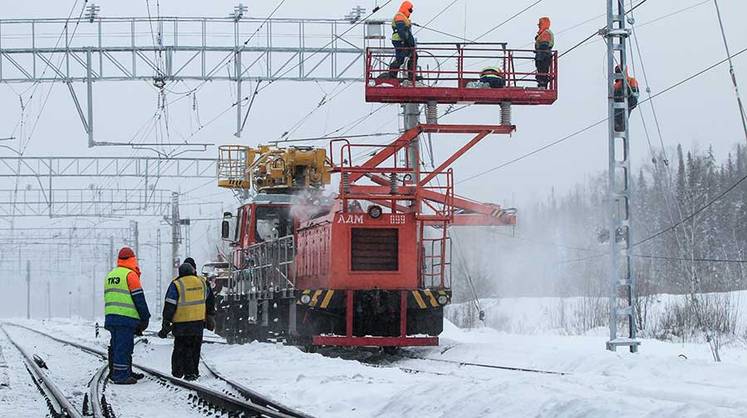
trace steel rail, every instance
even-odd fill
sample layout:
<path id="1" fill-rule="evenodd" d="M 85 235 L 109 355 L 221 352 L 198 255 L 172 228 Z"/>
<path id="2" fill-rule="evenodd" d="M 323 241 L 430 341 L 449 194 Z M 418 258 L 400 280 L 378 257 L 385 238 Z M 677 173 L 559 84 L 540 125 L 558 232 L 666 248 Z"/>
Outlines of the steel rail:
<path id="1" fill-rule="evenodd" d="M 9 335 L 4 325 L 0 325 L 0 327 L 8 340 L 11 342 L 22 355 L 29 371 L 34 377 L 41 390 L 47 393 L 50 409 L 56 409 L 55 413 L 59 413 L 61 416 L 75 418 L 82 418 L 82 416 L 72 405 L 64 394 L 54 383 L 41 369 L 36 363 L 31 355 Z"/>
<path id="2" fill-rule="evenodd" d="M 273 410 L 251 402 L 244 401 L 210 388 L 191 382 L 186 381 L 169 375 L 152 368 L 132 362 L 133 367 L 137 368 L 156 378 L 170 383 L 174 385 L 197 393 L 198 397 L 210 404 L 217 409 L 249 414 L 248 416 L 275 418 L 304 418 L 308 415 L 288 414 Z M 105 351 L 56 337 L 46 333 L 24 325 L 13 323 L 6 323 L 9 325 L 25 329 L 38 334 L 49 338 L 60 343 L 72 346 L 86 352 L 100 357 L 106 360 L 107 354 Z M 270 400 L 264 399 L 264 403 L 274 403 Z"/>
<path id="3" fill-rule="evenodd" d="M 228 379 L 221 373 L 207 363 L 201 355 L 201 361 L 207 370 L 219 380 L 222 381 L 237 391 L 242 396 L 248 399 L 253 403 L 291 416 L 307 418 L 311 418 L 311 416 L 301 412 L 282 405 L 250 389 L 243 385 Z"/>
<path id="4" fill-rule="evenodd" d="M 108 376 L 108 365 L 103 365 L 97 372 L 92 379 L 89 385 L 89 391 L 87 395 L 91 407 L 91 411 L 94 417 L 101 417 L 110 418 L 114 416 L 105 398 L 104 390 Z"/>

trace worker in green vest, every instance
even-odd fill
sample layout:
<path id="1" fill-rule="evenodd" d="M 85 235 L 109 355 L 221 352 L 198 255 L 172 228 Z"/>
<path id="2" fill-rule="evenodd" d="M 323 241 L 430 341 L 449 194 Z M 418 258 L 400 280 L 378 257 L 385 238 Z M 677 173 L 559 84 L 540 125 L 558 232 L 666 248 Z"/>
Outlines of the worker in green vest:
<path id="1" fill-rule="evenodd" d="M 172 281 L 167 290 L 164 303 L 162 328 L 157 335 L 161 338 L 165 338 L 169 332 L 173 332 L 174 338 L 174 345 L 171 359 L 173 376 L 187 380 L 196 380 L 199 376 L 199 366 L 201 347 L 204 327 L 213 332 L 215 325 L 214 314 L 215 316 L 214 299 L 211 288 L 203 277 L 197 276 L 196 271 L 196 262 L 189 256 L 178 270 L 179 276 Z"/>
<path id="2" fill-rule="evenodd" d="M 107 274 L 104 283 L 105 315 L 105 327 L 111 334 L 111 338 L 109 350 L 110 379 L 116 384 L 134 384 L 144 375 L 132 372 L 132 356 L 134 345 L 134 335 L 140 335 L 148 327 L 150 315 L 141 284 L 140 278 L 141 274 L 135 254 L 129 247 L 123 247 L 118 253 L 117 267 Z"/>

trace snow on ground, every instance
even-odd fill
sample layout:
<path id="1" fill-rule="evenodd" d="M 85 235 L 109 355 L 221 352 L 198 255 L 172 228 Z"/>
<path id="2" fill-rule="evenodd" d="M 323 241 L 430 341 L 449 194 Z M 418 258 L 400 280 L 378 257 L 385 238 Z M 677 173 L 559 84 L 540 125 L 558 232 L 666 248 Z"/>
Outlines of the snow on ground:
<path id="1" fill-rule="evenodd" d="M 607 298 L 570 297 L 566 298 L 552 297 L 519 297 L 517 298 L 492 298 L 480 299 L 481 308 L 486 312 L 485 325 L 491 328 L 510 333 L 521 334 L 544 334 L 549 333 L 574 334 L 586 332 L 592 319 L 596 317 L 603 321 L 607 319 Z M 706 294 L 700 295 L 705 302 L 718 297 L 722 303 L 727 302 L 732 316 L 737 328 L 735 334 L 741 337 L 747 337 L 747 291 L 734 291 L 736 292 Z M 646 320 L 650 333 L 656 333 L 656 328 L 665 315 L 676 305 L 684 304 L 686 295 L 660 294 L 651 296 L 646 299 Z M 477 315 L 471 302 L 448 305 L 446 309 L 446 316 L 453 322 L 461 326 L 468 327 L 476 322 Z"/>
<path id="2" fill-rule="evenodd" d="M 605 336 L 523 335 L 509 334 L 486 328 L 466 331 L 447 323 L 440 347 L 409 349 L 404 354 L 421 357 L 569 372 L 563 376 L 481 368 L 409 358 L 405 356 L 382 356 L 376 364 L 365 364 L 352 359 L 358 357 L 355 353 L 339 351 L 343 358 L 304 353 L 296 348 L 274 344 L 256 343 L 235 346 L 208 344 L 203 345 L 204 356 L 222 373 L 282 403 L 318 417 L 562 417 L 747 417 L 747 346 L 731 346 L 725 351 L 723 363 L 713 363 L 707 344 L 681 344 L 644 340 L 640 353 L 633 355 L 624 351 L 613 353 L 604 350 Z M 37 328 L 105 346 L 108 336 L 105 330 L 96 340 L 91 324 L 86 321 L 22 321 Z M 137 344 L 135 360 L 168 372 L 171 341 L 149 338 L 149 344 Z M 215 385 L 204 370 L 199 383 Z M 169 416 L 169 412 L 161 410 L 151 416 Z M 115 392 L 123 389 L 112 387 Z"/>
<path id="3" fill-rule="evenodd" d="M 3 375 L 1 383 L 8 383 L 0 386 L 0 417 L 43 417 L 47 412 L 47 406 L 34 385 L 29 374 L 23 364 L 23 357 L 0 331 L 0 346 L 1 350 L 0 361 L 2 365 L 0 371 Z"/>

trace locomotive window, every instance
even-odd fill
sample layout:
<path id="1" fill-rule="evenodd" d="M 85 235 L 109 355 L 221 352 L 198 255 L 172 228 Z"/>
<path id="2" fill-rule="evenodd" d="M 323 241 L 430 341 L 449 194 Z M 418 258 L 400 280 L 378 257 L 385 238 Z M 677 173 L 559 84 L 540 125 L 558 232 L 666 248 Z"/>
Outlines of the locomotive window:
<path id="1" fill-rule="evenodd" d="M 255 211 L 256 217 L 255 238 L 256 242 L 262 242 L 279 238 L 292 234 L 292 221 L 290 217 L 290 211 L 288 207 L 266 206 L 257 206 Z"/>
<path id="2" fill-rule="evenodd" d="M 352 228 L 351 233 L 351 271 L 398 271 L 398 229 L 394 228 Z"/>

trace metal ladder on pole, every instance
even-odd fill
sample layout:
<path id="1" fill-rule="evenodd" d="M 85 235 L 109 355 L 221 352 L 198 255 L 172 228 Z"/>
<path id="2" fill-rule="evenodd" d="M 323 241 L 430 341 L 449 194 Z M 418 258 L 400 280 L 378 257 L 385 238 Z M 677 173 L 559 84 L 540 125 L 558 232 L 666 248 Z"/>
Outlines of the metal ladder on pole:
<path id="1" fill-rule="evenodd" d="M 630 168 L 627 65 L 627 42 L 630 32 L 626 27 L 626 15 L 624 2 L 619 0 L 607 0 L 608 17 L 606 30 L 602 33 L 606 40 L 608 56 L 608 96 L 609 155 L 608 175 L 609 179 L 610 280 L 610 315 L 609 324 L 610 336 L 606 346 L 608 350 L 615 351 L 617 347 L 629 347 L 630 352 L 636 353 L 640 344 L 637 338 L 636 316 L 634 303 L 635 291 L 635 279 L 631 257 Z M 623 83 L 623 101 L 615 101 L 614 84 L 618 81 Z M 616 112 L 624 115 L 622 125 L 616 123 Z M 620 72 L 614 71 L 619 64 Z"/>

